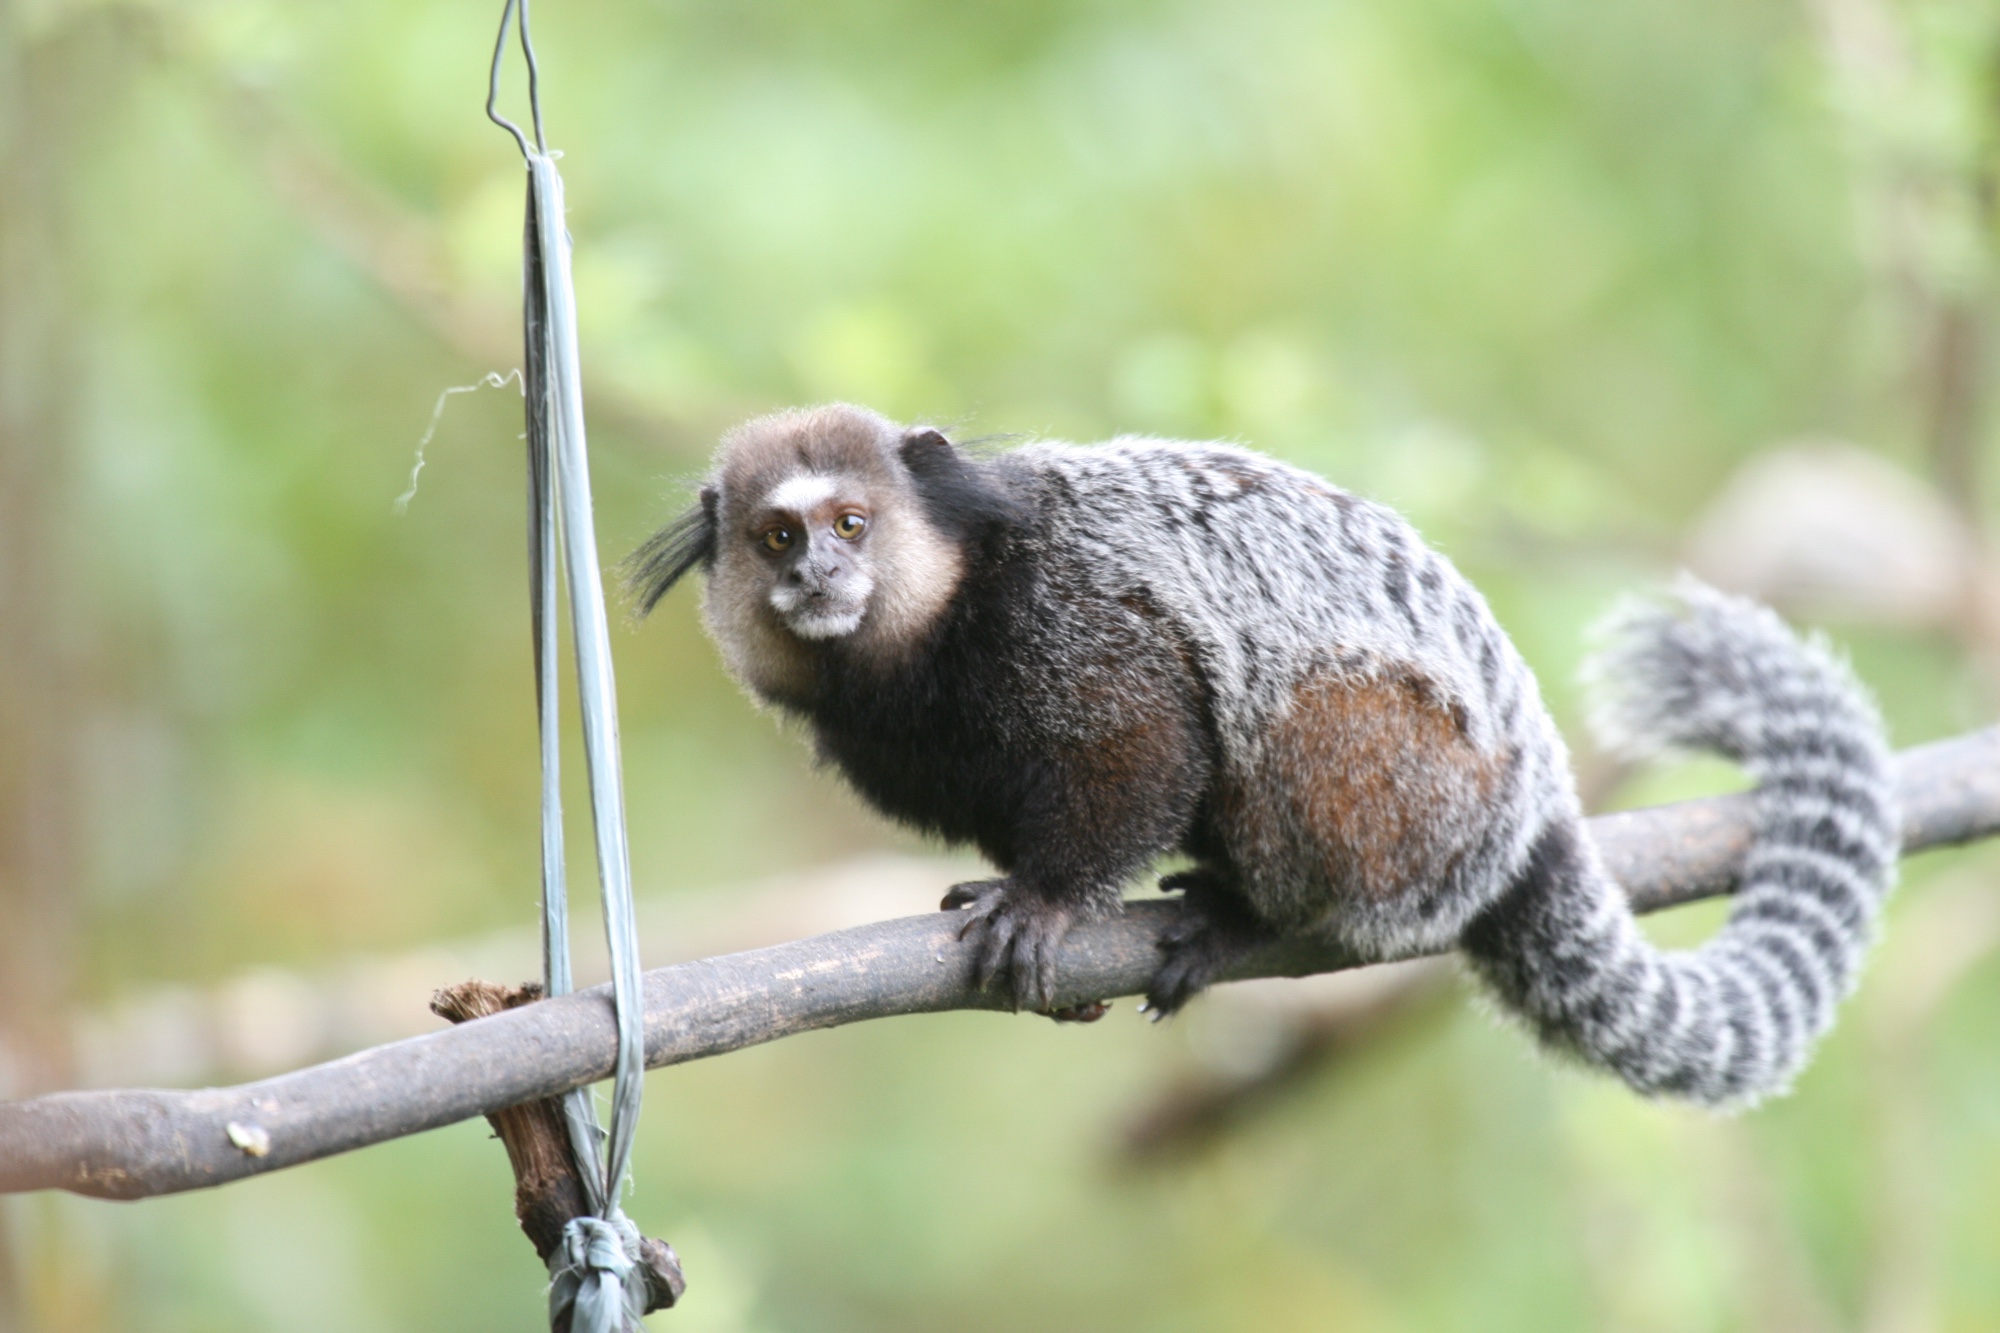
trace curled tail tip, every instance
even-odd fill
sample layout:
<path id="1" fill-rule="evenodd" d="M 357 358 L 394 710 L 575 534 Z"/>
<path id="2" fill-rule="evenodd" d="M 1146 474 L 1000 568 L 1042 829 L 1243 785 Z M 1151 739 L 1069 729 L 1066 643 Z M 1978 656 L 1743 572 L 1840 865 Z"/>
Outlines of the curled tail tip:
<path id="1" fill-rule="evenodd" d="M 1662 596 L 1621 598 L 1592 630 L 1593 647 L 1581 674 L 1589 698 L 1591 727 L 1606 747 L 1628 758 L 1643 758 L 1667 749 L 1711 750 L 1740 761 L 1755 761 L 1769 746 L 1769 719 L 1807 709 L 1853 732 L 1880 737 L 1881 723 L 1872 699 L 1844 661 L 1821 636 L 1799 637 L 1773 610 L 1750 598 L 1723 592 L 1683 572 Z"/>
<path id="2" fill-rule="evenodd" d="M 1698 720 L 1715 693 L 1707 679 L 1715 664 L 1728 662 L 1744 645 L 1777 636 L 1796 644 L 1771 612 L 1752 601 L 1726 594 L 1684 573 L 1660 593 L 1623 595 L 1589 631 L 1591 649 L 1580 674 L 1587 693 L 1591 728 L 1605 747 L 1626 758 L 1644 758 L 1666 750 L 1710 747 L 1709 730 Z"/>

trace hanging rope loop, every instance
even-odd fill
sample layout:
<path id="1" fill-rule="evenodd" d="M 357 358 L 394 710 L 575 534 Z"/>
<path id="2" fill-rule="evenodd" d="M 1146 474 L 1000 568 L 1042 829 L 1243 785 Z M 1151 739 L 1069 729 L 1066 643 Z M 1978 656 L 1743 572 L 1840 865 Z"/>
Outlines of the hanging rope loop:
<path id="1" fill-rule="evenodd" d="M 539 100 L 539 70 L 529 29 L 528 0 L 506 0 L 501 19 L 489 72 L 489 89 L 485 108 L 488 118 L 512 134 L 525 158 L 547 150 Z M 521 47 L 528 74 L 530 110 L 535 132 L 535 143 L 531 146 L 524 130 L 497 110 L 500 80 L 509 26 L 518 2 L 520 19 L 518 29 Z"/>
<path id="2" fill-rule="evenodd" d="M 608 626 L 592 513 L 569 239 L 565 223 L 562 181 L 545 140 L 527 0 L 505 0 L 489 76 L 487 115 L 513 136 L 528 166 L 524 258 L 524 321 L 530 516 L 529 566 L 542 782 L 544 992 L 555 997 L 572 991 L 561 806 L 559 717 L 556 677 L 560 589 L 567 586 L 598 873 L 610 959 L 618 1041 L 609 1129 L 601 1128 L 588 1090 L 573 1091 L 563 1102 L 571 1148 L 593 1216 L 573 1218 L 550 1257 L 552 1324 L 561 1326 L 566 1312 L 576 1333 L 616 1333 L 637 1329 L 645 1304 L 643 1239 L 620 1209 L 643 1092 L 644 1022 Z M 519 44 L 526 63 L 533 138 L 497 110 L 501 69 L 516 9 Z"/>

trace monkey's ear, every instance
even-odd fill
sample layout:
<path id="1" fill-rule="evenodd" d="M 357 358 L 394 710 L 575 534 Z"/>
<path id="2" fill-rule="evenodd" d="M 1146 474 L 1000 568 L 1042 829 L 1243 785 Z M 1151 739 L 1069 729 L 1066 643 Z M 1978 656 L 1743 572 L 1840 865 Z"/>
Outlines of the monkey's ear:
<path id="1" fill-rule="evenodd" d="M 644 617 L 682 577 L 698 565 L 706 568 L 713 564 L 717 549 L 719 492 L 714 484 L 703 485 L 697 503 L 655 533 L 622 563 L 625 589 L 635 602 L 639 616 Z"/>
<path id="2" fill-rule="evenodd" d="M 925 465 L 956 454 L 955 448 L 942 432 L 933 427 L 917 426 L 906 430 L 899 444 L 899 454 L 905 465 L 915 472 L 924 472 Z"/>
<path id="3" fill-rule="evenodd" d="M 1025 511 L 989 473 L 989 468 L 960 451 L 936 428 L 919 426 L 908 429 L 900 440 L 899 455 L 933 525 L 962 540 L 981 539 L 1025 518 Z"/>

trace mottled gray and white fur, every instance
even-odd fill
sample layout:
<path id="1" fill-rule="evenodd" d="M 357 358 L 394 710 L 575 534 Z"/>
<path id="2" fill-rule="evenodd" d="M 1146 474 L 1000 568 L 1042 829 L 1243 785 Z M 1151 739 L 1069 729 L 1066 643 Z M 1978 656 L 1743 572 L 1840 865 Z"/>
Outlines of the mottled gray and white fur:
<path id="1" fill-rule="evenodd" d="M 728 435 L 700 505 L 638 554 L 634 582 L 648 607 L 689 567 L 707 569 L 706 619 L 732 669 L 755 694 L 807 719 L 825 756 L 892 817 L 984 849 L 1006 875 L 953 892 L 986 942 L 984 971 L 1011 979 L 1022 1002 L 1047 1008 L 1057 947 L 1072 922 L 1116 910 L 1118 890 L 1164 852 L 1183 850 L 1196 864 L 1166 884 L 1187 891 L 1187 920 L 1169 936 L 1150 1002 L 1169 1011 L 1271 935 L 1322 937 L 1379 960 L 1455 947 L 1548 1045 L 1615 1072 L 1636 1089 L 1726 1107 L 1785 1088 L 1853 985 L 1899 850 L 1882 729 L 1861 689 L 1823 646 L 1799 641 L 1767 609 L 1687 581 L 1667 600 L 1616 615 L 1594 669 L 1604 722 L 1624 747 L 1710 749 L 1755 774 L 1761 820 L 1728 925 L 1701 949 L 1665 953 L 1647 942 L 1585 833 L 1567 753 L 1530 672 L 1478 593 L 1394 511 L 1240 447 L 1125 438 L 1087 448 L 1045 441 L 976 461 L 929 429 L 903 429 L 863 409 L 835 406 L 764 417 Z"/>

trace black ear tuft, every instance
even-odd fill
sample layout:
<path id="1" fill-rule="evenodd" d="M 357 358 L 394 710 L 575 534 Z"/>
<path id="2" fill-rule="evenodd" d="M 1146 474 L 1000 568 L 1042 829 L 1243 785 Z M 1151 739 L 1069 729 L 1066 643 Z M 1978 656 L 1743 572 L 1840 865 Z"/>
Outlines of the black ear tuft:
<path id="1" fill-rule="evenodd" d="M 718 527 L 718 492 L 713 484 L 702 486 L 697 503 L 654 534 L 622 563 L 625 588 L 637 605 L 639 616 L 647 615 L 676 582 L 698 565 L 708 568 L 716 555 Z"/>

